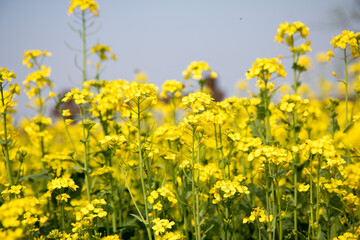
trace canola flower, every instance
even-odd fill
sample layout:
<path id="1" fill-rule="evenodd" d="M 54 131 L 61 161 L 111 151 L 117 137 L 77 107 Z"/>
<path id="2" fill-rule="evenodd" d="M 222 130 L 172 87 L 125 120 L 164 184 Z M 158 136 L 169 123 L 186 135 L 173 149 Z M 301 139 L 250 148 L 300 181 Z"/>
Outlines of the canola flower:
<path id="1" fill-rule="evenodd" d="M 98 10 L 99 7 L 98 6 L 95 0 L 71 0 L 70 5 L 70 6 L 68 9 L 68 15 L 72 14 L 76 8 L 78 8 L 82 11 L 84 11 L 88 9 L 93 15 L 97 16 L 99 15 Z"/>
<path id="2" fill-rule="evenodd" d="M 302 38 L 306 38 L 309 34 L 309 28 L 305 26 L 306 25 L 302 23 L 298 21 L 299 22 L 288 23 L 290 22 L 285 22 L 279 25 L 277 32 L 278 32 L 276 36 L 275 37 L 275 41 L 276 41 L 283 44 L 284 40 L 287 45 L 292 46 L 294 45 L 294 36 L 298 33 Z"/>
<path id="3" fill-rule="evenodd" d="M 67 103 L 70 107 L 58 108 L 67 126 L 41 111 L 17 124 L 11 115 L 16 111 L 16 102 L 12 99 L 21 92 L 20 86 L 13 82 L 17 75 L 4 67 L 0 67 L 1 95 L 0 143 L 2 148 L 0 175 L 0 239 L 115 239 L 148 239 L 163 240 L 192 239 L 262 239 L 314 239 L 321 238 L 337 240 L 359 238 L 360 182 L 359 103 L 351 98 L 327 99 L 325 93 L 318 97 L 310 94 L 310 86 L 300 87 L 298 75 L 310 68 L 310 62 L 306 55 L 311 50 L 311 42 L 306 40 L 310 30 L 300 22 L 280 24 L 275 40 L 286 44 L 293 56 L 294 84 L 292 94 L 288 83 L 287 92 L 274 99 L 278 86 L 273 78 L 286 76 L 286 70 L 279 58 L 256 60 L 245 76 L 257 80 L 257 92 L 251 92 L 249 97 L 230 97 L 216 103 L 211 94 L 203 91 L 187 92 L 183 83 L 175 80 L 166 80 L 160 91 L 148 81 L 148 76 L 141 72 L 136 72 L 135 81 L 129 82 L 123 79 L 105 80 L 101 78 L 102 63 L 113 56 L 110 46 L 98 44 L 86 49 L 86 28 L 79 29 L 83 42 L 83 61 L 89 53 L 98 55 L 95 79 L 87 80 L 88 71 L 83 65 L 83 88 L 74 88 L 61 99 L 57 99 L 50 78 L 51 68 L 42 64 L 43 57 L 51 55 L 48 51 L 30 50 L 25 52 L 23 63 L 34 71 L 23 79 L 26 92 L 46 109 L 50 97 L 59 105 Z M 87 20 L 99 14 L 96 1 L 72 0 L 68 11 L 86 27 Z M 357 58 L 358 34 L 346 31 L 332 40 L 333 50 L 338 48 L 347 53 L 346 57 Z M 206 62 L 193 62 L 183 73 L 185 78 L 198 80 L 202 88 L 207 79 L 218 77 Z M 343 127 L 346 101 L 352 112 L 348 127 Z M 354 65 L 349 68 L 357 79 L 358 66 Z M 43 97 L 45 91 L 49 91 L 48 97 Z M 73 101 L 79 109 L 71 107 Z M 339 72 L 333 76 L 341 79 Z"/>
<path id="4" fill-rule="evenodd" d="M 52 53 L 45 50 L 43 51 L 37 49 L 35 50 L 28 50 L 24 52 L 23 57 L 24 55 L 23 61 L 22 63 L 28 67 L 26 68 L 32 68 L 33 66 L 38 64 L 38 57 L 43 56 L 51 56 L 52 54 Z"/>
<path id="5" fill-rule="evenodd" d="M 353 31 L 345 30 L 342 33 L 332 38 L 331 42 L 329 43 L 332 45 L 332 49 L 327 52 L 327 55 L 329 59 L 334 56 L 333 49 L 339 48 L 343 50 L 345 50 L 348 46 L 350 50 L 353 58 L 357 58 L 359 55 L 360 57 L 359 50 L 360 33 L 354 33 Z"/>
<path id="6" fill-rule="evenodd" d="M 90 53 L 94 53 L 98 55 L 100 59 L 100 61 L 104 61 L 108 59 L 110 57 L 106 54 L 108 53 L 112 53 L 111 56 L 111 57 L 115 62 L 116 60 L 116 55 L 114 54 L 109 46 L 100 44 L 101 43 L 97 43 L 97 44 L 93 46 L 90 50 Z"/>
<path id="7" fill-rule="evenodd" d="M 190 65 L 182 72 L 182 76 L 183 74 L 185 80 L 192 78 L 196 80 L 204 80 L 205 76 L 203 75 L 205 72 L 209 72 L 211 78 L 216 78 L 217 76 L 216 72 L 214 72 L 206 62 L 202 61 L 194 61 L 190 63 Z"/>
<path id="8" fill-rule="evenodd" d="M 277 74 L 278 77 L 282 77 L 285 78 L 286 76 L 286 72 L 284 66 L 282 65 L 280 60 L 276 58 L 269 59 L 263 58 L 262 59 L 258 58 L 255 61 L 252 66 L 245 75 L 246 75 L 247 80 L 253 78 L 261 80 L 269 80 L 272 78 L 273 74 Z"/>

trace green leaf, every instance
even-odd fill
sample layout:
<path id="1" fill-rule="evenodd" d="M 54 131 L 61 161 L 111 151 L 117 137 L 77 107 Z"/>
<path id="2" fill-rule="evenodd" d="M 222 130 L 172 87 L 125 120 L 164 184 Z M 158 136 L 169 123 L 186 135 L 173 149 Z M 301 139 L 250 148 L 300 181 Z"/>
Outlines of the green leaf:
<path id="1" fill-rule="evenodd" d="M 346 133 L 354 126 L 354 123 L 352 123 L 349 125 L 348 126 L 343 132 Z"/>
<path id="2" fill-rule="evenodd" d="M 214 224 L 213 224 L 206 230 L 205 230 L 201 239 L 205 239 L 206 235 L 206 233 L 210 231 L 214 226 Z"/>
<path id="3" fill-rule="evenodd" d="M 328 132 L 331 134 L 334 134 L 340 130 L 340 127 L 337 120 L 335 118 L 335 121 L 330 123 L 328 128 Z"/>
<path id="4" fill-rule="evenodd" d="M 140 218 L 142 217 L 138 217 L 140 216 L 133 214 L 129 214 L 135 217 L 136 219 L 145 224 L 147 224 Z"/>
<path id="5" fill-rule="evenodd" d="M 32 180 L 40 179 L 44 179 L 49 178 L 48 172 L 42 172 L 44 173 L 34 174 L 24 176 L 18 180 L 21 181 L 25 179 L 34 179 Z"/>
<path id="6" fill-rule="evenodd" d="M 262 133 L 264 128 L 262 124 L 259 119 L 255 119 L 249 126 L 251 130 L 254 137 L 260 137 L 258 138 L 264 139 L 264 137 Z"/>
<path id="7" fill-rule="evenodd" d="M 78 166 L 72 166 L 70 167 L 76 170 L 86 172 L 86 169 Z"/>

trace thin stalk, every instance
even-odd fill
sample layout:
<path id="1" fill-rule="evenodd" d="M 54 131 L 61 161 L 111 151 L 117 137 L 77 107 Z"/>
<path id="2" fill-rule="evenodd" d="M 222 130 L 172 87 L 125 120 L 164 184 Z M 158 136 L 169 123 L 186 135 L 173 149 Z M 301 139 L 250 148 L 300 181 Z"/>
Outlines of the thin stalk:
<path id="1" fill-rule="evenodd" d="M 277 222 L 276 221 L 277 216 L 278 218 L 277 209 L 275 198 L 275 194 L 274 179 L 275 178 L 271 177 L 271 184 L 272 198 L 271 196 L 272 207 L 273 215 L 275 219 L 273 221 Z M 270 167 L 269 165 L 270 176 L 273 176 L 274 173 L 272 171 L 272 167 L 269 163 Z M 273 235 L 273 239 L 275 239 L 275 234 L 276 232 L 274 228 Z"/>
<path id="2" fill-rule="evenodd" d="M 270 214 L 271 211 L 270 206 L 269 186 L 269 167 L 267 163 L 266 165 L 265 173 L 266 181 L 266 199 L 267 217 L 268 219 L 267 224 L 268 224 L 267 228 L 268 236 L 268 240 L 272 240 L 272 236 L 271 231 L 272 231 L 271 227 Z"/>
<path id="3" fill-rule="evenodd" d="M 320 174 L 321 166 L 320 168 L 321 162 L 321 157 L 318 157 L 318 161 L 317 176 L 316 196 L 316 222 L 317 236 L 318 238 L 320 233 L 319 230 L 320 230 L 319 225 L 320 211 L 319 213 L 320 207 Z"/>
<path id="4" fill-rule="evenodd" d="M 137 104 L 137 111 L 138 117 L 137 121 L 138 135 L 138 151 L 140 167 L 140 174 L 142 190 L 144 200 L 145 212 L 146 214 L 145 219 L 145 223 L 149 239 L 151 240 L 152 239 L 151 226 L 150 228 L 149 217 L 149 212 L 147 202 L 147 197 L 145 188 L 145 184 L 144 177 L 143 168 L 144 162 L 142 156 L 141 137 L 141 120 L 140 101 L 138 101 Z"/>
<path id="5" fill-rule="evenodd" d="M 200 209 L 199 202 L 199 191 L 200 175 L 200 171 L 201 170 L 197 169 L 197 183 L 196 190 L 197 188 L 196 195 L 196 214 L 197 224 L 198 232 L 197 230 L 198 235 L 198 239 L 200 240 L 202 239 L 201 236 L 200 217 L 200 212 L 199 214 Z M 200 138 L 198 133 L 197 135 L 197 161 L 198 165 L 200 161 Z"/>
<path id="6" fill-rule="evenodd" d="M 295 240 L 298 240 L 297 212 L 298 200 L 297 179 L 298 181 L 298 172 L 299 154 L 295 152 L 295 156 L 294 173 L 294 220 L 294 229 L 296 234 L 295 235 Z M 295 110 L 293 113 L 293 135 L 295 146 L 298 142 L 298 138 L 296 130 L 297 122 L 297 109 L 295 105 Z M 296 69 L 294 67 L 294 93 L 297 94 L 297 90 L 298 82 L 296 73 Z M 296 56 L 294 52 L 293 55 L 293 64 L 297 63 Z"/>
<path id="7" fill-rule="evenodd" d="M 230 239 L 229 238 L 228 224 L 229 218 L 229 209 L 227 205 L 225 208 L 225 218 L 226 222 L 224 222 L 225 239 L 226 240 Z"/>
<path id="8" fill-rule="evenodd" d="M 112 225 L 113 233 L 116 233 L 117 231 L 117 218 L 116 220 L 117 211 L 114 199 L 114 188 L 112 183 L 111 185 L 111 205 L 113 209 L 112 218 Z"/>
<path id="9" fill-rule="evenodd" d="M 268 91 L 267 84 L 267 80 L 265 80 L 265 91 L 264 95 L 265 109 L 265 134 L 266 132 L 265 141 L 266 145 L 269 145 L 271 136 L 270 122 L 269 105 Z"/>
<path id="10" fill-rule="evenodd" d="M 311 227 L 311 236 L 314 237 L 314 222 L 313 205 L 313 180 L 312 173 L 313 165 L 312 161 L 313 157 L 311 154 L 310 159 L 310 174 L 309 178 L 310 184 L 310 222 L 309 226 Z M 310 233 L 308 238 L 309 240 L 310 238 Z"/>
<path id="11" fill-rule="evenodd" d="M 192 147 L 192 187 L 193 205 L 193 214 L 195 226 L 195 239 L 197 240 L 201 240 L 199 237 L 198 226 L 197 215 L 198 211 L 197 210 L 197 206 L 198 206 L 196 202 L 197 200 L 197 189 L 195 185 L 195 170 L 194 168 L 196 163 L 195 154 L 195 128 L 193 128 L 193 132 Z"/>
<path id="12" fill-rule="evenodd" d="M 120 167 L 120 168 L 122 172 L 123 177 L 130 196 L 139 215 L 139 216 L 144 223 L 145 221 L 145 219 L 144 219 L 142 214 L 140 210 L 132 193 L 131 194 L 131 189 L 127 181 L 124 171 L 121 166 Z M 120 165 L 120 163 L 118 164 Z"/>
<path id="13" fill-rule="evenodd" d="M 345 128 L 349 127 L 348 126 L 348 69 L 347 64 L 348 66 L 346 51 L 346 49 L 344 49 L 344 55 L 345 71 L 345 101 L 346 105 L 345 114 Z"/>
<path id="14" fill-rule="evenodd" d="M 65 230 L 65 217 L 64 208 L 64 204 L 62 201 L 61 206 L 61 219 L 62 229 L 65 233 L 66 228 Z"/>
<path id="15" fill-rule="evenodd" d="M 173 122 L 175 126 L 177 124 L 176 119 L 176 107 L 175 96 L 173 96 L 172 100 L 171 98 L 172 105 L 172 109 L 173 107 L 172 112 Z"/>
<path id="16" fill-rule="evenodd" d="M 345 130 L 348 126 L 348 65 L 347 67 L 348 63 L 347 58 L 346 49 L 344 49 L 344 54 L 345 72 L 345 102 L 346 106 L 345 113 Z M 347 155 L 346 162 L 349 163 L 350 161 L 350 150 L 348 146 L 347 149 Z"/>
<path id="17" fill-rule="evenodd" d="M 223 159 L 220 159 L 219 150 L 219 148 L 222 146 L 219 146 L 218 138 L 217 129 L 216 123 L 214 123 L 214 132 L 216 147 L 216 152 L 218 163 L 218 167 L 222 169 L 222 174 L 224 179 L 226 179 L 226 177 L 225 168 L 221 166 L 221 162 L 223 162 Z M 221 134 L 220 137 L 221 139 Z M 220 129 L 220 126 L 219 127 Z"/>
<path id="18" fill-rule="evenodd" d="M 83 46 L 83 51 L 82 49 L 83 59 L 82 76 L 82 81 L 85 82 L 87 78 L 86 73 L 86 40 L 86 30 L 85 23 L 86 25 L 85 15 L 85 11 L 81 11 L 82 17 L 82 37 L 81 35 Z"/>
<path id="19" fill-rule="evenodd" d="M 84 153 L 84 160 L 85 176 L 85 180 L 87 196 L 87 199 L 89 203 L 91 202 L 90 189 L 89 169 L 88 156 L 88 137 L 86 134 L 86 130 L 84 124 L 82 109 L 81 105 L 80 107 L 79 105 L 79 109 L 82 125 L 83 135 Z"/>
<path id="20" fill-rule="evenodd" d="M 277 200 L 279 216 L 279 239 L 282 240 L 282 232 L 283 234 L 282 227 L 282 220 L 281 205 L 281 201 L 280 188 L 278 178 L 278 170 L 276 173 L 276 180 L 275 178 L 276 184 Z"/>
<path id="21" fill-rule="evenodd" d="M 5 109 L 5 111 L 2 113 L 3 117 L 4 136 L 4 141 L 2 144 L 5 155 L 6 170 L 7 172 L 9 184 L 10 188 L 13 184 L 12 175 L 12 172 L 10 162 L 9 151 L 8 147 L 7 128 L 7 114 L 5 106 L 5 103 L 3 89 L 3 85 L 1 84 L 0 83 L 2 107 Z M 11 200 L 11 196 L 10 194 L 10 198 Z"/>

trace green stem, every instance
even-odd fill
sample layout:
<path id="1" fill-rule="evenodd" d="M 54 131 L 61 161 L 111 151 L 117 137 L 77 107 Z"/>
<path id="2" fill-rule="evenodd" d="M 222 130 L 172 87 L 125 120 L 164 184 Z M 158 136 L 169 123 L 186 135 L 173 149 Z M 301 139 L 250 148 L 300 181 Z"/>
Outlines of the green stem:
<path id="1" fill-rule="evenodd" d="M 298 84 L 296 74 L 296 69 L 294 69 L 294 93 L 297 94 L 297 88 Z M 296 64 L 297 63 L 296 59 L 296 55 L 294 51 L 293 56 L 293 64 Z"/>
<path id="2" fill-rule="evenodd" d="M 10 188 L 13 184 L 12 175 L 12 171 L 11 169 L 9 153 L 8 144 L 9 144 L 7 136 L 7 114 L 5 104 L 4 94 L 3 91 L 3 86 L 1 82 L 0 87 L 1 91 L 1 95 L 2 107 L 5 109 L 3 113 L 2 112 L 3 118 L 4 136 L 4 140 L 2 144 L 2 145 L 5 155 L 6 170 L 7 172 L 9 184 Z M 11 196 L 10 194 L 10 198 L 11 200 Z"/>
<path id="3" fill-rule="evenodd" d="M 140 174 L 142 189 L 143 196 L 145 209 L 145 215 L 146 213 L 145 219 L 145 223 L 149 239 L 151 240 L 152 239 L 151 226 L 150 228 L 149 217 L 149 212 L 147 202 L 147 196 L 145 188 L 144 174 L 143 172 L 144 162 L 142 156 L 141 137 L 141 109 L 140 104 L 141 106 L 140 99 L 137 103 L 137 111 L 138 117 L 137 121 L 138 133 L 138 150 L 140 169 Z"/>
<path id="4" fill-rule="evenodd" d="M 64 208 L 64 204 L 62 201 L 61 206 L 61 219 L 62 229 L 65 233 L 66 228 L 65 227 L 65 217 Z"/>
<path id="5" fill-rule="evenodd" d="M 316 196 L 316 222 L 317 238 L 319 238 L 320 232 L 319 224 L 320 212 L 319 213 L 320 207 L 320 179 L 321 161 L 321 157 L 318 157 L 318 161 L 317 176 Z"/>
<path id="6" fill-rule="evenodd" d="M 272 177 L 274 174 L 272 170 L 273 170 L 273 167 L 269 164 L 270 165 L 269 168 L 271 179 L 271 188 L 272 194 L 271 198 L 272 206 L 273 215 L 275 219 L 273 221 L 277 222 L 276 221 L 276 219 L 278 216 L 277 211 L 278 213 L 275 199 L 275 191 L 274 182 L 274 178 Z M 273 229 L 273 239 L 275 239 L 275 233 L 276 233 L 275 229 Z"/>
<path id="7" fill-rule="evenodd" d="M 314 221 L 313 206 L 314 208 L 313 201 L 313 179 L 312 175 L 313 163 L 312 161 L 313 157 L 311 154 L 310 159 L 310 174 L 309 178 L 310 184 L 310 222 L 309 226 L 311 227 L 311 236 L 314 237 Z M 309 233 L 309 238 L 307 239 L 310 239 L 310 235 Z"/>
<path id="8" fill-rule="evenodd" d="M 229 210 L 227 206 L 225 208 L 225 215 L 224 228 L 225 236 L 225 240 L 227 240 L 229 239 L 228 236 L 229 238 L 228 233 L 228 222 L 227 222 L 229 219 Z"/>
<path id="9" fill-rule="evenodd" d="M 177 124 L 176 119 L 176 107 L 175 96 L 173 96 L 173 98 L 171 100 L 173 107 L 172 111 L 174 112 L 172 112 L 174 125 L 176 125 Z"/>
<path id="10" fill-rule="evenodd" d="M 266 132 L 265 140 L 265 144 L 268 145 L 269 145 L 271 136 L 270 122 L 269 103 L 268 91 L 267 84 L 268 83 L 267 80 L 264 80 L 265 85 L 264 96 L 263 95 L 265 106 L 265 134 Z"/>
<path id="11" fill-rule="evenodd" d="M 282 226 L 282 221 L 281 204 L 281 199 L 280 188 L 278 178 L 278 171 L 276 171 L 276 180 L 275 178 L 276 184 L 276 189 L 277 189 L 276 191 L 278 207 L 279 226 L 279 239 L 282 240 L 282 233 L 283 235 Z"/>
<path id="12" fill-rule="evenodd" d="M 345 114 L 345 128 L 349 127 L 348 126 L 348 70 L 347 63 L 348 65 L 347 60 L 346 49 L 344 49 L 344 54 L 345 70 L 345 101 L 346 105 Z"/>
<path id="13" fill-rule="evenodd" d="M 295 152 L 295 156 L 294 173 L 294 224 L 295 236 L 295 240 L 298 240 L 297 212 L 298 200 L 298 193 L 297 186 L 298 176 L 298 172 L 299 154 Z M 295 145 L 299 144 L 298 143 L 298 137 L 296 129 L 297 125 L 297 107 L 295 104 L 295 110 L 293 113 L 293 137 Z M 297 93 L 298 82 L 296 72 L 296 68 L 294 68 L 294 94 L 298 94 Z M 293 64 L 295 65 L 297 62 L 295 53 L 293 53 Z"/>
<path id="14" fill-rule="evenodd" d="M 90 181 L 89 172 L 88 147 L 88 137 L 86 133 L 86 129 L 85 129 L 83 116 L 82 109 L 81 105 L 79 105 L 79 111 L 81 119 L 82 124 L 83 136 L 82 143 L 83 141 L 84 147 L 84 159 L 85 177 L 86 191 L 87 195 L 87 199 L 89 203 L 91 202 L 90 189 Z"/>
<path id="15" fill-rule="evenodd" d="M 226 179 L 226 176 L 225 169 L 222 165 L 223 161 L 223 158 L 220 159 L 220 156 L 219 151 L 221 147 L 222 149 L 222 146 L 219 146 L 218 136 L 217 131 L 217 127 L 215 122 L 214 125 L 214 134 L 216 146 L 216 153 L 218 162 L 218 166 L 221 170 L 222 168 L 222 174 L 224 179 Z M 218 127 L 221 128 L 221 126 Z M 221 139 L 221 134 L 220 137 Z"/>
<path id="16" fill-rule="evenodd" d="M 198 235 L 198 239 L 201 240 L 201 234 L 200 217 L 200 207 L 199 194 L 200 174 L 200 170 L 199 168 L 195 171 L 197 171 L 197 183 L 196 190 L 197 188 L 196 195 L 196 216 L 197 224 L 198 232 L 197 230 Z M 197 137 L 197 164 L 201 163 L 200 162 L 200 141 L 199 132 L 196 137 Z"/>
<path id="17" fill-rule="evenodd" d="M 270 219 L 270 213 L 271 211 L 270 206 L 269 185 L 270 185 L 269 180 L 269 167 L 267 163 L 265 168 L 266 185 L 266 199 L 267 217 L 267 224 L 268 224 L 267 228 L 268 236 L 268 240 L 272 240 L 272 236 L 271 232 L 272 232 L 271 226 L 272 226 Z"/>
<path id="18" fill-rule="evenodd" d="M 82 77 L 82 81 L 85 82 L 87 78 L 86 73 L 86 40 L 86 28 L 85 11 L 80 12 L 82 13 L 82 36 L 83 50 L 82 52 L 83 56 L 83 60 Z"/>
<path id="19" fill-rule="evenodd" d="M 199 238 L 198 226 L 197 215 L 198 211 L 197 206 L 198 206 L 197 201 L 197 188 L 195 185 L 195 167 L 196 163 L 195 154 L 195 128 L 193 128 L 192 145 L 192 187 L 193 205 L 193 215 L 195 226 L 195 239 L 197 240 L 201 240 L 201 238 Z"/>

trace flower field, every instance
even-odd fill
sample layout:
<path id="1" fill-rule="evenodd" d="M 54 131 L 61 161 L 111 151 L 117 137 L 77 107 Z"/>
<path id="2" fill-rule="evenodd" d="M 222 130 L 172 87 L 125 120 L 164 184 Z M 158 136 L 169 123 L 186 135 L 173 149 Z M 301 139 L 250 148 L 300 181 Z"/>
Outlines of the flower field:
<path id="1" fill-rule="evenodd" d="M 344 92 L 335 98 L 320 97 L 307 91 L 301 77 L 308 69 L 308 54 L 311 50 L 308 27 L 300 22 L 284 22 L 274 29 L 275 41 L 288 49 L 288 57 L 258 58 L 251 64 L 245 75 L 248 81 L 256 81 L 257 90 L 249 93 L 249 97 L 235 97 L 216 99 L 209 83 L 217 78 L 217 72 L 205 61 L 192 61 L 182 73 L 183 80 L 166 80 L 161 88 L 149 83 L 145 74 L 138 72 L 135 81 L 102 79 L 102 70 L 107 61 L 116 61 L 116 56 L 108 45 L 87 46 L 87 24 L 98 17 L 98 4 L 93 0 L 71 0 L 68 11 L 77 21 L 72 28 L 78 29 L 82 42 L 81 87 L 72 89 L 64 94 L 56 93 L 51 78 L 51 68 L 45 64 L 52 53 L 44 50 L 28 50 L 24 52 L 23 65 L 30 71 L 25 79 L 17 79 L 16 74 L 5 66 L 0 66 L 1 113 L 0 120 L 0 140 L 2 152 L 0 164 L 0 239 L 52 239 L 63 240 L 92 239 L 115 240 L 124 239 L 177 240 L 181 239 L 270 240 L 284 239 L 307 240 L 358 240 L 360 236 L 360 74 L 359 50 L 360 34 L 346 30 L 329 40 L 329 52 L 319 55 L 319 62 L 335 61 L 344 71 L 340 74 L 333 72 L 333 77 L 343 86 Z M 16 96 L 20 94 L 27 94 L 30 106 L 38 111 L 36 116 L 25 117 L 16 124 L 13 116 L 17 108 Z M 91 54 L 96 57 L 96 75 L 90 78 L 88 58 Z M 278 82 L 279 77 L 292 85 L 287 90 Z M 188 80 L 195 81 L 197 91 L 189 91 Z M 51 117 L 47 107 L 55 102 L 55 115 Z M 287 70 L 283 65 L 285 61 L 291 62 L 292 68 Z"/>

